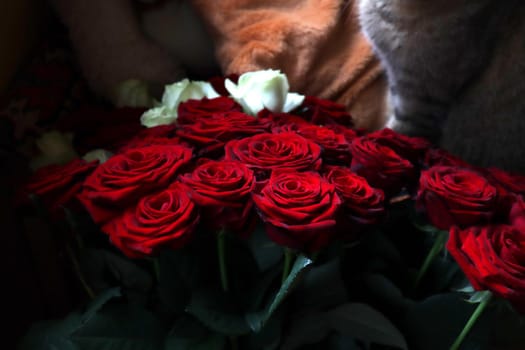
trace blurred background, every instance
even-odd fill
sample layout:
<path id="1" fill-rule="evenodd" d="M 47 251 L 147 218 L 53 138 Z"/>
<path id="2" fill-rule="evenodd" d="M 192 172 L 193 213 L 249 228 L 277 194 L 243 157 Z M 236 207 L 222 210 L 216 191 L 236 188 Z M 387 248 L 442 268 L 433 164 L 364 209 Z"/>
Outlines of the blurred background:
<path id="1" fill-rule="evenodd" d="M 9 84 L 14 77 L 18 68 L 27 60 L 32 48 L 35 44 L 41 31 L 45 24 L 45 19 L 49 17 L 49 12 L 43 0 L 2 0 L 0 6 L 0 94 L 4 94 Z"/>

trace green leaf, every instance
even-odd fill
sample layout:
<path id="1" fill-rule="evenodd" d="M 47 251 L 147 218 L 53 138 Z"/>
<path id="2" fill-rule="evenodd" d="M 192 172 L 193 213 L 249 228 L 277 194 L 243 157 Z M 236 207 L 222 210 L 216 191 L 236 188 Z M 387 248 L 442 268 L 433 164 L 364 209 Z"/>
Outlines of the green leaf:
<path id="1" fill-rule="evenodd" d="M 261 330 L 277 308 L 291 291 L 305 271 L 305 269 L 314 262 L 304 255 L 299 255 L 296 259 L 289 275 L 281 286 L 279 290 L 263 311 L 247 313 L 245 317 L 249 326 L 252 331 L 257 332 Z"/>
<path id="2" fill-rule="evenodd" d="M 112 350 L 116 349 L 121 350 L 157 350 L 163 348 L 166 330 L 160 321 L 152 314 L 147 310 L 136 304 L 107 304 L 90 317 L 88 321 L 72 333 L 70 338 L 81 350 Z"/>
<path id="3" fill-rule="evenodd" d="M 401 263 L 403 260 L 400 252 L 398 249 L 388 236 L 382 232 L 377 230 L 366 235 L 363 241 L 363 245 L 368 249 L 369 249 L 371 254 L 378 255 L 384 260 L 390 262 L 397 263 Z"/>
<path id="4" fill-rule="evenodd" d="M 331 327 L 328 313 L 323 311 L 315 311 L 306 313 L 298 311 L 297 313 L 292 319 L 285 335 L 281 349 L 284 350 L 292 350 L 297 349 L 304 345 L 317 343 L 324 339 L 329 333 L 332 330 Z"/>
<path id="5" fill-rule="evenodd" d="M 196 318 L 210 329 L 215 332 L 227 335 L 236 336 L 248 333 L 250 330 L 243 316 L 242 311 L 239 311 L 234 303 L 224 293 L 208 289 L 205 289 L 194 292 L 186 309 L 188 313 Z"/>
<path id="6" fill-rule="evenodd" d="M 112 288 L 103 292 L 97 296 L 95 300 L 94 300 L 87 306 L 86 310 L 82 316 L 81 321 L 82 323 L 86 323 L 109 301 L 114 298 L 121 296 L 120 288 Z"/>
<path id="7" fill-rule="evenodd" d="M 187 305 L 190 299 L 192 291 L 197 288 L 203 276 L 201 263 L 198 256 L 193 250 L 186 248 L 178 250 L 164 250 L 159 254 L 160 275 L 158 287 L 159 297 L 162 304 L 166 311 L 175 312 L 183 312 Z"/>
<path id="8" fill-rule="evenodd" d="M 272 316 L 259 332 L 252 332 L 247 335 L 242 337 L 241 349 L 252 350 L 274 350 L 279 348 L 283 329 L 283 324 L 286 313 L 286 308 L 279 308 Z"/>
<path id="9" fill-rule="evenodd" d="M 482 302 L 491 297 L 492 293 L 489 291 L 477 291 L 473 293 L 467 301 L 468 302 L 474 304 L 478 304 Z"/>
<path id="10" fill-rule="evenodd" d="M 425 233 L 434 234 L 439 230 L 438 228 L 427 222 L 415 221 L 416 220 L 412 221 L 413 226 L 419 230 Z"/>
<path id="11" fill-rule="evenodd" d="M 405 312 L 400 324 L 408 341 L 413 349 L 436 350 L 448 349 L 452 344 L 463 328 L 477 306 L 465 301 L 461 293 L 447 293 L 445 294 L 437 294 L 417 303 L 413 303 Z M 505 307 L 498 307 L 490 304 L 472 328 L 462 344 L 461 349 L 472 350 L 515 349 L 525 349 L 525 317 Z"/>
<path id="12" fill-rule="evenodd" d="M 363 275 L 364 284 L 367 288 L 369 295 L 381 301 L 382 304 L 388 305 L 388 308 L 395 310 L 395 312 L 400 313 L 413 303 L 412 299 L 405 298 L 400 289 L 390 280 L 383 275 L 379 274 L 372 273 Z"/>
<path id="13" fill-rule="evenodd" d="M 331 327 L 343 335 L 350 336 L 370 342 L 394 347 L 406 350 L 408 347 L 403 335 L 385 316 L 368 305 L 360 303 L 350 303 L 339 306 L 329 312 L 329 318 Z"/>
<path id="14" fill-rule="evenodd" d="M 265 298 L 270 292 L 271 287 L 273 286 L 277 278 L 281 276 L 282 270 L 282 266 L 275 266 L 270 269 L 259 275 L 253 286 L 250 290 L 245 292 L 245 296 L 247 300 L 246 304 L 248 311 L 255 311 L 260 308 Z"/>
<path id="15" fill-rule="evenodd" d="M 61 320 L 47 321 L 34 324 L 22 339 L 18 345 L 18 350 L 81 350 L 78 346 L 68 338 L 69 334 L 70 334 L 81 325 L 81 315 L 78 313 L 73 313 Z"/>
<path id="16" fill-rule="evenodd" d="M 104 249 L 83 249 L 79 251 L 79 262 L 82 270 L 90 286 L 96 291 L 105 290 L 115 286 L 116 282 L 121 286 L 124 293 L 132 290 L 141 293 L 146 294 L 152 289 L 153 281 L 151 274 L 139 266 L 131 260 Z"/>
<path id="17" fill-rule="evenodd" d="M 269 239 L 264 228 L 264 225 L 260 224 L 257 227 L 250 237 L 248 242 L 253 256 L 255 259 L 260 270 L 265 271 L 275 265 L 278 264 L 282 257 L 283 253 L 282 247 L 278 245 Z"/>
<path id="18" fill-rule="evenodd" d="M 175 337 L 171 336 L 166 339 L 164 350 L 222 350 L 226 343 L 226 337 L 222 335 L 213 335 L 202 339 L 180 338 Z"/>
<path id="19" fill-rule="evenodd" d="M 342 304 L 346 302 L 348 298 L 348 294 L 341 275 L 340 266 L 340 258 L 338 257 L 321 264 L 317 263 L 307 271 L 295 289 L 294 297 L 296 308 L 324 309 L 325 310 L 336 305 Z"/>

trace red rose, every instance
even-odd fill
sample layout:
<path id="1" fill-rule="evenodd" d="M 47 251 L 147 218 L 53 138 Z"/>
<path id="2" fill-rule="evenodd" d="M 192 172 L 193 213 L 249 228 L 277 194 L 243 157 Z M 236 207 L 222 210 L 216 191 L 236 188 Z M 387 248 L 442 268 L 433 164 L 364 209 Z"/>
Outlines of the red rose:
<path id="1" fill-rule="evenodd" d="M 316 144 L 294 133 L 281 133 L 277 134 L 261 134 L 239 140 L 229 141 L 225 147 L 225 159 L 230 160 L 237 160 L 243 163 L 256 172 L 256 175 L 263 177 L 270 171 L 277 169 L 282 169 L 302 171 L 313 170 L 319 170 L 321 166 L 321 148 Z"/>
<path id="2" fill-rule="evenodd" d="M 521 231 L 525 233 L 525 199 L 522 197 L 514 197 L 515 201 L 511 205 L 511 209 L 509 212 L 508 222 Z"/>
<path id="3" fill-rule="evenodd" d="M 496 187 L 502 192 L 506 191 L 507 192 L 523 195 L 525 195 L 525 176 L 517 174 L 506 172 L 500 169 L 494 168 L 490 168 L 486 170 L 487 176 Z"/>
<path id="4" fill-rule="evenodd" d="M 84 178 L 90 174 L 97 166 L 98 162 L 96 161 L 88 163 L 81 159 L 76 159 L 64 165 L 49 165 L 39 169 L 34 173 L 25 187 L 24 191 L 28 194 L 34 194 L 40 197 L 43 203 L 48 209 L 52 213 L 56 212 L 61 206 L 67 206 L 76 195 L 80 192 Z"/>
<path id="5" fill-rule="evenodd" d="M 409 185 L 413 180 L 415 172 L 414 167 L 409 160 L 403 158 L 390 148 L 382 145 L 365 137 L 357 137 L 351 144 L 352 159 L 351 166 L 351 170 L 366 179 L 370 185 L 376 188 L 381 188 L 387 196 L 396 195 L 405 186 Z"/>
<path id="6" fill-rule="evenodd" d="M 336 223 L 336 213 L 342 201 L 335 191 L 335 187 L 323 179 L 318 173 L 308 172 L 301 173 L 297 172 L 274 172 L 260 194 L 254 194 L 253 198 L 261 218 L 267 225 L 267 233 L 271 239 L 279 244 L 287 247 L 309 251 L 317 251 L 330 242 L 334 236 L 334 231 Z"/>
<path id="7" fill-rule="evenodd" d="M 173 124 L 169 124 L 171 125 L 161 125 L 149 128 L 143 128 L 134 138 L 134 139 L 143 138 L 160 137 L 164 137 L 169 138 L 174 137 L 177 129 L 177 126 Z"/>
<path id="8" fill-rule="evenodd" d="M 496 214 L 498 210 L 499 200 L 497 189 L 485 178 L 473 170 L 442 166 L 437 166 L 422 172 L 417 195 L 417 205 L 419 209 L 424 209 L 431 223 L 440 229 L 447 230 L 454 225 L 465 227 L 490 221 Z"/>
<path id="9" fill-rule="evenodd" d="M 169 137 L 155 137 L 151 136 L 153 137 L 135 138 L 133 139 L 119 149 L 117 153 L 121 153 L 137 148 L 141 148 L 149 146 L 160 145 L 180 145 L 184 146 L 189 147 L 189 145 L 181 140 L 177 137 L 167 138 Z"/>
<path id="10" fill-rule="evenodd" d="M 324 126 L 329 129 L 334 131 L 334 132 L 339 134 L 343 134 L 347 142 L 351 143 L 355 138 L 359 136 L 358 132 L 355 130 L 345 126 L 333 124 L 329 125 Z"/>
<path id="11" fill-rule="evenodd" d="M 369 134 L 366 137 L 380 144 L 388 147 L 395 151 L 400 157 L 407 159 L 416 164 L 424 157 L 425 153 L 431 145 L 429 141 L 423 138 L 417 137 L 412 137 L 400 134 L 390 129 L 386 128 Z"/>
<path id="12" fill-rule="evenodd" d="M 199 215 L 196 205 L 190 198 L 189 193 L 190 189 L 180 183 L 176 183 L 161 192 L 143 197 L 136 206 L 128 209 L 121 215 L 106 223 L 102 228 L 103 232 L 107 233 L 110 237 L 111 242 L 130 258 L 139 258 L 154 255 L 163 247 L 178 249 L 186 244 L 192 236 L 193 231 L 199 220 Z"/>
<path id="13" fill-rule="evenodd" d="M 221 96 L 216 98 L 209 99 L 205 98 L 197 100 L 192 99 L 182 103 L 179 105 L 178 110 L 177 124 L 180 125 L 191 124 L 199 121 L 203 119 L 208 118 L 217 113 L 238 112 L 242 112 L 242 107 L 231 98 Z"/>
<path id="14" fill-rule="evenodd" d="M 181 177 L 181 181 L 192 188 L 192 198 L 203 210 L 203 216 L 207 218 L 205 223 L 212 230 L 217 231 L 224 229 L 242 236 L 249 234 L 254 222 L 252 213 L 253 203 L 250 194 L 255 184 L 253 172 L 242 163 L 230 161 L 209 161 L 200 165 L 192 172 Z"/>
<path id="15" fill-rule="evenodd" d="M 84 182 L 84 189 L 78 197 L 89 212 L 96 223 L 106 222 L 126 208 L 135 204 L 138 199 L 154 190 L 168 186 L 176 177 L 180 168 L 189 162 L 192 156 L 191 150 L 181 146 L 157 145 L 140 148 L 132 149 L 112 157 L 107 161 L 99 166 Z"/>
<path id="16" fill-rule="evenodd" d="M 375 224 L 383 216 L 385 211 L 384 204 L 384 195 L 383 190 L 372 188 L 365 179 L 357 175 L 347 168 L 339 167 L 329 167 L 323 176 L 333 185 L 343 201 L 342 210 L 345 219 L 349 220 L 350 229 L 359 229 L 363 226 Z"/>
<path id="17" fill-rule="evenodd" d="M 469 164 L 459 158 L 454 156 L 448 152 L 442 149 L 438 148 L 429 148 L 425 154 L 423 162 L 427 168 L 435 166 L 453 166 L 458 167 L 473 168 Z"/>
<path id="18" fill-rule="evenodd" d="M 475 290 L 489 290 L 495 295 L 510 301 L 519 312 L 525 313 L 525 231 L 510 225 L 490 225 L 481 227 L 477 226 L 461 229 L 455 226 L 451 228 L 449 238 L 446 247 L 468 278 Z"/>
<path id="19" fill-rule="evenodd" d="M 147 146 L 156 145 L 174 145 L 181 144 L 180 138 L 174 137 L 176 130 L 176 126 L 172 124 L 170 125 L 163 125 L 157 126 L 150 128 L 146 128 L 142 130 L 134 137 L 128 140 L 117 152 L 123 152 L 130 149 L 135 148 L 139 148 Z"/>
<path id="20" fill-rule="evenodd" d="M 253 135 L 264 133 L 268 130 L 268 123 L 262 122 L 258 119 L 240 112 L 229 112 L 227 113 L 217 113 L 207 118 L 201 119 L 191 124 L 182 125 L 177 131 L 177 135 L 182 139 L 202 149 L 200 153 L 206 153 L 210 151 L 222 148 L 227 141 Z"/>
<path id="21" fill-rule="evenodd" d="M 310 123 L 302 117 L 294 115 L 287 113 L 275 113 L 270 111 L 266 109 L 262 109 L 257 115 L 257 118 L 263 120 L 268 120 L 270 124 L 270 128 L 273 133 L 288 132 L 293 132 L 297 130 L 300 125 L 309 125 Z"/>
<path id="22" fill-rule="evenodd" d="M 327 100 L 311 96 L 306 96 L 302 104 L 299 108 L 300 115 L 307 117 L 312 123 L 321 125 L 328 124 L 336 124 L 348 126 L 353 126 L 353 121 L 351 116 L 343 105 Z"/>
<path id="23" fill-rule="evenodd" d="M 350 144 L 343 133 L 338 133 L 331 129 L 326 127 L 309 124 L 299 125 L 296 132 L 300 135 L 318 144 L 322 149 L 323 163 L 334 164 L 348 165 L 351 159 Z"/>

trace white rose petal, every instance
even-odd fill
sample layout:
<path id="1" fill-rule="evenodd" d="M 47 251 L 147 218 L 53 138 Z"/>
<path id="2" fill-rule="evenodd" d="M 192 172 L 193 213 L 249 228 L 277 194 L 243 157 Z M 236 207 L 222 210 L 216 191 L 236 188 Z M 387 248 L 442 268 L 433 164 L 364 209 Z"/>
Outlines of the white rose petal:
<path id="1" fill-rule="evenodd" d="M 266 108 L 273 112 L 285 112 L 293 110 L 303 102 L 304 96 L 294 93 L 289 93 L 289 84 L 286 76 L 277 70 L 264 70 L 260 71 L 250 72 L 244 74 L 239 77 L 238 84 L 234 84 L 230 79 L 225 80 L 225 87 L 233 99 L 237 101 L 243 108 L 246 113 L 253 115 Z"/>
<path id="2" fill-rule="evenodd" d="M 214 98 L 220 96 L 213 88 L 210 83 L 199 81 L 192 81 L 185 79 L 176 83 L 166 86 L 162 99 L 162 105 L 163 105 L 171 109 L 176 109 L 181 102 L 184 102 L 190 99 Z"/>
<path id="3" fill-rule="evenodd" d="M 305 98 L 305 96 L 297 93 L 288 93 L 283 109 L 283 112 L 287 113 L 291 111 L 300 106 L 303 102 Z"/>
<path id="4" fill-rule="evenodd" d="M 171 124 L 175 122 L 177 118 L 177 111 L 173 109 L 169 108 L 165 106 L 160 106 L 148 110 L 142 114 L 141 119 L 141 124 L 144 126 L 149 128 L 161 125 L 167 125 Z"/>
<path id="5" fill-rule="evenodd" d="M 82 158 L 87 162 L 91 162 L 95 160 L 98 160 L 100 164 L 104 164 L 107 160 L 113 156 L 113 153 L 103 149 L 95 149 L 85 154 Z"/>

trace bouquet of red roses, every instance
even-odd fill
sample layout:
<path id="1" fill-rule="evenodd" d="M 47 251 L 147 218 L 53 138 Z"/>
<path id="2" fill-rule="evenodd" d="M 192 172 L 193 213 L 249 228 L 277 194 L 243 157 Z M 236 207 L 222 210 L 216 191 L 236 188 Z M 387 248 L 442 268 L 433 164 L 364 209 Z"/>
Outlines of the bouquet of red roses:
<path id="1" fill-rule="evenodd" d="M 142 129 L 120 135 L 118 130 L 103 130 L 107 143 L 92 145 L 99 150 L 65 164 L 39 168 L 26 188 L 34 203 L 64 235 L 75 274 L 92 303 L 62 320 L 35 325 L 21 343 L 21 349 L 297 349 L 440 349 L 451 348 L 516 349 L 525 347 L 521 314 L 525 311 L 525 178 L 498 170 L 476 168 L 421 139 L 404 136 L 387 129 L 370 133 L 352 128 L 352 117 L 339 105 L 317 98 L 288 92 L 286 77 L 275 71 L 261 71 L 209 82 L 183 81 L 167 86 L 162 100 L 141 115 Z"/>

